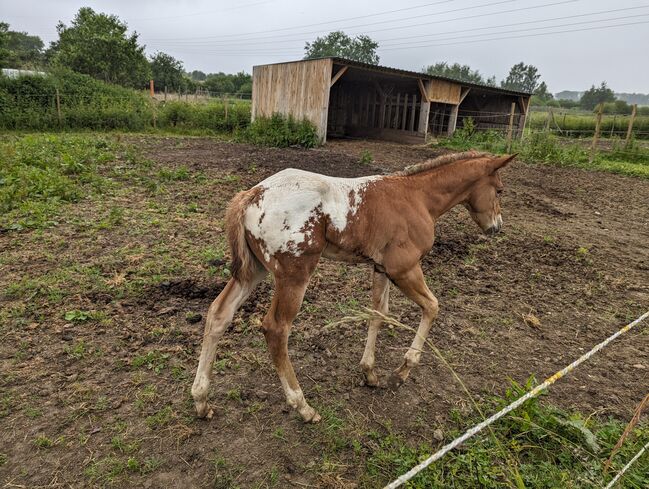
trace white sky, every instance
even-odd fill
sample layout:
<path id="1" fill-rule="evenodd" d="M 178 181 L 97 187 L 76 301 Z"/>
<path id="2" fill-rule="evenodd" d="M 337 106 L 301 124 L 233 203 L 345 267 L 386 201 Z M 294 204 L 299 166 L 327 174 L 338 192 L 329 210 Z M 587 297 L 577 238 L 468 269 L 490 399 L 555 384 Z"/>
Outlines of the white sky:
<path id="1" fill-rule="evenodd" d="M 352 35 L 366 34 L 379 42 L 380 64 L 418 71 L 424 66 L 439 61 L 460 62 L 480 71 L 484 75 L 502 79 L 512 65 L 520 61 L 537 66 L 552 92 L 564 90 L 583 90 L 604 80 L 617 92 L 649 92 L 649 0 L 405 0 L 401 2 L 378 0 L 357 2 L 334 0 L 316 2 L 292 0 L 179 0 L 115 0 L 111 1 L 77 0 L 0 0 L 0 19 L 9 23 L 11 29 L 41 36 L 46 44 L 56 39 L 55 25 L 60 20 L 67 24 L 81 6 L 89 6 L 98 11 L 115 14 L 138 33 L 149 54 L 161 50 L 183 60 L 186 71 L 197 69 L 207 72 L 251 71 L 253 65 L 302 58 L 304 43 L 338 28 Z M 592 29 L 603 26 L 617 26 L 603 29 Z"/>

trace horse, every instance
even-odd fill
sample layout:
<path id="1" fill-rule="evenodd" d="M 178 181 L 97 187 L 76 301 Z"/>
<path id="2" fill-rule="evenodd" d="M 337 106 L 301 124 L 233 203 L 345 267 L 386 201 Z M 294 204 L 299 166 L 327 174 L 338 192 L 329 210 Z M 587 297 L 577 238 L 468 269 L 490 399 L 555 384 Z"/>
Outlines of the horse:
<path id="1" fill-rule="evenodd" d="M 217 342 L 231 322 L 235 313 L 255 288 L 270 272 L 274 277 L 274 292 L 270 307 L 261 324 L 271 358 L 278 374 L 288 405 L 299 412 L 304 422 L 316 423 L 322 418 L 307 402 L 297 379 L 288 354 L 289 331 L 300 308 L 309 280 L 321 257 L 352 263 L 366 263 L 373 266 L 372 305 L 375 310 L 387 315 L 390 281 L 421 309 L 421 319 L 414 339 L 401 364 L 391 375 L 388 384 L 396 388 L 406 380 L 412 369 L 419 363 L 423 347 L 439 308 L 438 301 L 426 284 L 420 262 L 433 246 L 436 220 L 452 208 L 461 203 L 484 233 L 491 235 L 498 233 L 503 225 L 499 200 L 504 187 L 498 172 L 517 156 L 512 154 L 501 157 L 472 151 L 446 155 L 408 167 L 396 173 L 355 178 L 338 178 L 296 169 L 285 169 L 269 177 L 250 189 L 237 193 L 226 210 L 225 227 L 231 254 L 231 278 L 208 310 L 197 371 L 191 391 L 198 417 L 211 419 L 214 414 L 207 401 L 211 373 L 216 353 Z M 375 347 L 381 319 L 368 320 L 368 335 L 360 364 L 368 386 L 380 386 L 375 368 Z"/>

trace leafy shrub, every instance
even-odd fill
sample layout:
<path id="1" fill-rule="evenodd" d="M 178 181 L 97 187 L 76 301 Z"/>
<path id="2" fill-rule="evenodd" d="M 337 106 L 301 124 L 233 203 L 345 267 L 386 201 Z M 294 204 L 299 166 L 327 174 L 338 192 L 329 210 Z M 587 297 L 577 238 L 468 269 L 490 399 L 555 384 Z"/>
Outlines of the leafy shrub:
<path id="1" fill-rule="evenodd" d="M 231 101 L 215 100 L 204 104 L 192 104 L 180 101 L 172 101 L 160 106 L 158 113 L 159 127 L 166 128 L 206 129 L 216 132 L 230 132 L 247 127 L 250 123 L 250 101 Z"/>
<path id="2" fill-rule="evenodd" d="M 279 147 L 299 146 L 306 148 L 311 148 L 316 146 L 321 142 L 315 126 L 307 120 L 297 121 L 290 116 L 286 117 L 280 114 L 274 114 L 269 118 L 259 117 L 244 130 L 238 133 L 239 139 L 254 144 L 266 146 Z"/>

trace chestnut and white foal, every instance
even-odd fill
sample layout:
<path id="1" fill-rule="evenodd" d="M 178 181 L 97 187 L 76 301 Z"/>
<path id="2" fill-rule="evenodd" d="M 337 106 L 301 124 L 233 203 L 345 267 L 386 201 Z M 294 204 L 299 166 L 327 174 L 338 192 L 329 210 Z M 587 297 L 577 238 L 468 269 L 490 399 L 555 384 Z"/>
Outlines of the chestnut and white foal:
<path id="1" fill-rule="evenodd" d="M 462 203 L 482 230 L 489 234 L 497 233 L 502 225 L 499 196 L 503 187 L 498 171 L 515 157 L 511 156 L 496 158 L 483 153 L 467 152 L 439 157 L 390 175 L 347 179 L 331 177 L 294 169 L 283 170 L 233 198 L 226 213 L 226 228 L 232 256 L 232 278 L 209 308 L 198 368 L 191 392 L 199 417 L 213 417 L 207 399 L 217 341 L 231 322 L 236 311 L 269 271 L 275 277 L 275 290 L 270 308 L 261 326 L 289 405 L 297 409 L 305 422 L 317 422 L 321 417 L 305 400 L 288 355 L 289 331 L 301 305 L 308 282 L 321 257 L 356 263 L 364 262 L 374 266 L 372 293 L 373 308 L 387 314 L 390 281 L 422 309 L 422 317 L 415 337 L 401 365 L 393 374 L 391 383 L 401 384 L 419 361 L 426 337 L 438 312 L 438 302 L 425 283 L 419 260 L 433 247 L 435 221 L 454 206 Z M 378 386 L 374 352 L 380 320 L 371 320 L 361 365 L 368 385 Z"/>

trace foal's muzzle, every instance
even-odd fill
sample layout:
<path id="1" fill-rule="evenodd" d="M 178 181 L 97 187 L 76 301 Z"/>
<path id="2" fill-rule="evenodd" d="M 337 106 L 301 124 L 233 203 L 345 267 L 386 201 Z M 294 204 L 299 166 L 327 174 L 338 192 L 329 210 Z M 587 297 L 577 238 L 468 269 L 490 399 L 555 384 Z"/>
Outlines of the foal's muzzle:
<path id="1" fill-rule="evenodd" d="M 502 216 L 498 214 L 489 228 L 485 230 L 485 234 L 493 236 L 494 235 L 498 233 L 499 233 L 502 228 L 503 223 Z"/>

